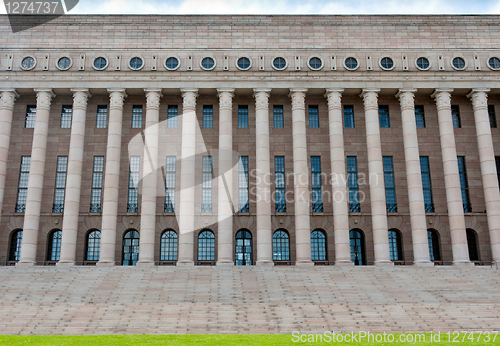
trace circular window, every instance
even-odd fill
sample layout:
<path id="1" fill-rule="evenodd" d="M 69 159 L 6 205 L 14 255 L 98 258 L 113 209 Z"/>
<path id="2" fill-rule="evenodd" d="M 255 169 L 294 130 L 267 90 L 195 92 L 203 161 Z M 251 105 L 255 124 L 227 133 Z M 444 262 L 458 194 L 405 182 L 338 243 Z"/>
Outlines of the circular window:
<path id="1" fill-rule="evenodd" d="M 453 68 L 457 70 L 464 70 L 467 66 L 465 59 L 461 57 L 455 57 L 454 59 L 453 57 L 452 64 Z"/>
<path id="2" fill-rule="evenodd" d="M 202 59 L 200 63 L 202 69 L 207 70 L 211 70 L 215 68 L 216 64 L 215 60 L 211 57 L 206 57 Z"/>
<path id="3" fill-rule="evenodd" d="M 30 56 L 25 56 L 27 57 L 23 57 L 21 61 L 21 68 L 24 70 L 32 70 L 36 65 L 36 60 L 34 57 Z"/>
<path id="4" fill-rule="evenodd" d="M 357 69 L 359 66 L 357 59 L 353 57 L 349 57 L 344 60 L 344 67 L 349 70 L 353 71 Z"/>
<path id="5" fill-rule="evenodd" d="M 179 59 L 175 57 L 168 57 L 165 61 L 165 68 L 168 70 L 175 70 L 180 66 Z"/>
<path id="6" fill-rule="evenodd" d="M 67 70 L 72 66 L 72 62 L 70 58 L 68 57 L 62 57 L 58 59 L 56 66 L 58 69 L 63 71 Z"/>
<path id="7" fill-rule="evenodd" d="M 99 70 L 104 70 L 108 66 L 108 62 L 106 58 L 101 56 L 102 57 L 98 57 L 94 60 L 93 65 L 94 69 Z"/>
<path id="8" fill-rule="evenodd" d="M 135 70 L 139 70 L 143 68 L 144 64 L 143 59 L 139 57 L 132 57 L 134 58 L 130 59 L 129 64 L 130 69 Z"/>
<path id="9" fill-rule="evenodd" d="M 381 59 L 379 63 L 381 68 L 384 70 L 392 70 L 395 66 L 393 59 L 389 57 L 385 57 Z"/>
<path id="10" fill-rule="evenodd" d="M 430 61 L 425 57 L 418 57 L 416 61 L 416 65 L 419 70 L 425 70 L 423 71 L 430 69 L 431 65 L 430 66 Z"/>
<path id="11" fill-rule="evenodd" d="M 500 68 L 500 59 L 497 57 L 491 57 L 488 61 L 488 66 L 493 70 L 499 70 Z"/>
<path id="12" fill-rule="evenodd" d="M 281 57 L 277 57 L 273 59 L 273 64 L 272 64 L 274 69 L 278 70 L 282 70 L 286 69 L 287 65 L 287 62 L 285 58 Z"/>
<path id="13" fill-rule="evenodd" d="M 317 57 L 313 57 L 308 60 L 308 67 L 313 70 L 318 70 L 322 69 L 323 65 L 323 62 L 321 58 Z"/>
<path id="14" fill-rule="evenodd" d="M 243 70 L 249 70 L 251 67 L 251 60 L 247 57 L 240 57 L 239 59 L 238 57 L 237 63 L 236 65 L 238 69 Z"/>

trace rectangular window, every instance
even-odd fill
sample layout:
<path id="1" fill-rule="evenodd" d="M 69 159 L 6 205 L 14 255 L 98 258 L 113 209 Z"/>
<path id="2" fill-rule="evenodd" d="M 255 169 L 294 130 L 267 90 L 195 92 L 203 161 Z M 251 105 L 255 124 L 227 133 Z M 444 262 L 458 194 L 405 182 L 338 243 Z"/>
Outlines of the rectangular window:
<path id="1" fill-rule="evenodd" d="M 131 156 L 129 166 L 129 176 L 128 195 L 127 212 L 138 212 L 138 186 L 139 182 L 140 162 L 140 156 Z"/>
<path id="2" fill-rule="evenodd" d="M 359 195 L 358 175 L 357 160 L 357 156 L 348 156 L 347 159 L 348 181 L 349 194 L 349 198 L 350 212 L 361 212 L 360 208 Z"/>
<path id="3" fill-rule="evenodd" d="M 16 213 L 23 213 L 25 212 L 27 196 L 29 176 L 30 165 L 31 161 L 31 156 L 22 156 L 21 159 L 20 175 L 19 176 L 18 187 L 17 200 L 15 210 Z"/>
<path id="4" fill-rule="evenodd" d="M 309 108 L 309 127 L 312 128 L 319 128 L 319 110 L 317 105 L 310 105 Z"/>
<path id="5" fill-rule="evenodd" d="M 143 106 L 141 105 L 134 105 L 132 111 L 132 128 L 142 128 L 143 110 Z"/>
<path id="6" fill-rule="evenodd" d="M 458 105 L 452 105 L 451 107 L 453 126 L 455 128 L 461 128 L 461 123 L 459 107 Z"/>
<path id="7" fill-rule="evenodd" d="M 91 196 L 90 213 L 101 213 L 102 189 L 103 185 L 102 184 L 103 180 L 104 164 L 104 156 L 94 156 L 93 168 L 92 187 Z"/>
<path id="8" fill-rule="evenodd" d="M 64 204 L 66 181 L 66 177 L 68 158 L 67 156 L 59 156 L 57 159 L 56 177 L 54 197 L 54 201 L 52 211 L 54 213 L 62 213 L 64 208 Z"/>
<path id="9" fill-rule="evenodd" d="M 495 106 L 493 105 L 488 105 L 488 111 L 490 123 L 490 127 L 493 128 L 497 128 L 497 123 L 495 111 Z"/>
<path id="10" fill-rule="evenodd" d="M 500 187 L 500 156 L 496 156 L 495 159 L 496 163 L 497 175 L 499 185 Z"/>
<path id="11" fill-rule="evenodd" d="M 33 128 L 35 127 L 36 115 L 36 106 L 32 105 L 28 105 L 27 107 L 25 121 L 25 128 Z"/>
<path id="12" fill-rule="evenodd" d="M 285 179 L 285 158 L 282 156 L 276 156 L 275 159 L 275 212 L 286 212 Z"/>
<path id="13" fill-rule="evenodd" d="M 60 126 L 62 128 L 71 128 L 72 110 L 72 105 L 63 105 L 62 108 Z"/>
<path id="14" fill-rule="evenodd" d="M 425 128 L 426 126 L 425 119 L 424 106 L 422 105 L 416 105 L 415 108 L 415 113 L 416 127 L 419 128 Z"/>
<path id="15" fill-rule="evenodd" d="M 457 157 L 458 162 L 459 174 L 460 178 L 461 190 L 463 204 L 463 208 L 464 212 L 472 212 L 472 207 L 471 207 L 469 191 L 468 180 L 466 170 L 466 166 L 465 157 L 461 156 Z"/>
<path id="16" fill-rule="evenodd" d="M 202 201 L 201 212 L 209 213 L 212 212 L 212 181 L 213 177 L 212 170 L 212 156 L 206 156 L 201 159 L 203 160 L 202 165 Z"/>
<path id="17" fill-rule="evenodd" d="M 178 106 L 176 105 L 170 105 L 168 106 L 167 117 L 167 127 L 170 128 L 177 128 Z"/>
<path id="18" fill-rule="evenodd" d="M 204 105 L 203 108 L 203 128 L 213 128 L 213 106 L 211 105 Z"/>
<path id="19" fill-rule="evenodd" d="M 175 213 L 175 197 L 176 175 L 176 156 L 167 156 L 166 160 L 165 173 L 165 197 L 164 212 L 169 213 Z"/>
<path id="20" fill-rule="evenodd" d="M 311 156 L 311 167 L 312 201 L 312 208 L 313 212 L 323 212 L 322 193 L 322 189 L 321 166 L 321 156 Z"/>
<path id="21" fill-rule="evenodd" d="M 343 106 L 344 120 L 344 124 L 345 128 L 355 128 L 355 123 L 354 116 L 353 105 L 345 105 Z"/>
<path id="22" fill-rule="evenodd" d="M 387 212 L 394 213 L 398 212 L 397 207 L 395 188 L 395 183 L 393 163 L 393 157 L 383 157 L 384 174 L 385 186 L 386 196 Z"/>
<path id="23" fill-rule="evenodd" d="M 390 107 L 382 105 L 380 106 L 379 107 L 379 114 L 380 128 L 390 128 L 389 108 Z"/>
<path id="24" fill-rule="evenodd" d="M 274 105 L 273 108 L 273 120 L 274 128 L 284 128 L 284 115 L 283 106 L 281 105 Z"/>
<path id="25" fill-rule="evenodd" d="M 422 156 L 420 159 L 421 172 L 423 191 L 425 210 L 426 213 L 431 213 L 435 212 L 433 201 L 432 192 L 431 177 L 430 172 L 429 157 Z"/>
<path id="26" fill-rule="evenodd" d="M 239 212 L 249 212 L 249 185 L 248 180 L 249 176 L 248 163 L 248 156 L 241 156 L 239 160 L 239 175 L 238 179 L 239 183 Z"/>
<path id="27" fill-rule="evenodd" d="M 107 105 L 98 105 L 97 108 L 97 115 L 96 128 L 106 128 L 107 122 L 107 112 L 108 108 Z"/>
<path id="28" fill-rule="evenodd" d="M 238 128 L 248 128 L 248 106 L 246 105 L 239 105 L 238 108 Z"/>

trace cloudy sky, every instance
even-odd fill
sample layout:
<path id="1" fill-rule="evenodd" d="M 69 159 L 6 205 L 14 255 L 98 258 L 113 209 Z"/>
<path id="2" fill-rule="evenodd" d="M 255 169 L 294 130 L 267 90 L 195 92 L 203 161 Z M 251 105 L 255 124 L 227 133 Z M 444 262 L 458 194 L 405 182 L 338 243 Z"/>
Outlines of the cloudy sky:
<path id="1" fill-rule="evenodd" d="M 500 14 L 500 0 L 387 0 L 383 1 L 365 0 L 254 0 L 247 1 L 239 0 L 79 0 L 79 4 L 70 12 L 74 14 Z M 5 8 L 0 5 L 0 13 L 5 13 Z"/>

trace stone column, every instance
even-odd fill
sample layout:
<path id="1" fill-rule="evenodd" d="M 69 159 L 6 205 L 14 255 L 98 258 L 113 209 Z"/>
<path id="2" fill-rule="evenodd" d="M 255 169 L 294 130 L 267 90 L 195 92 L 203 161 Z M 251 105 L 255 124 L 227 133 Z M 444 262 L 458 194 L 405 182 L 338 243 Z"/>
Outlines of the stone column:
<path id="1" fill-rule="evenodd" d="M 158 153 L 159 141 L 159 114 L 160 100 L 162 96 L 160 89 L 145 89 L 147 101 L 146 110 L 146 121 L 144 133 L 144 147 L 141 185 L 142 183 L 141 209 L 140 238 L 139 257 L 138 266 L 152 266 L 155 264 L 154 255 L 156 222 L 157 192 Z"/>
<path id="2" fill-rule="evenodd" d="M 424 202 L 418 142 L 415 114 L 414 97 L 415 89 L 400 89 L 396 96 L 400 101 L 401 112 L 403 131 L 403 135 L 405 154 L 406 173 L 408 188 L 408 196 L 409 202 L 412 237 L 414 264 L 418 266 L 433 266 L 434 264 L 430 261 L 426 223 L 425 206 Z"/>
<path id="3" fill-rule="evenodd" d="M 218 179 L 218 256 L 217 265 L 234 265 L 233 250 L 233 208 L 232 203 L 233 177 L 232 170 L 233 166 L 232 143 L 232 99 L 234 95 L 234 89 L 218 89 L 219 103 L 219 165 L 218 170 L 219 174 Z"/>
<path id="4" fill-rule="evenodd" d="M 3 206 L 4 193 L 8 158 L 10 143 L 11 129 L 15 99 L 20 95 L 13 89 L 0 89 L 1 96 L 0 103 L 0 219 Z"/>
<path id="5" fill-rule="evenodd" d="M 35 89 L 37 96 L 36 118 L 33 137 L 30 171 L 28 183 L 28 188 L 23 230 L 23 237 L 20 260 L 17 264 L 19 266 L 33 266 L 36 262 L 38 236 L 44 174 L 48 131 L 48 126 L 51 102 L 55 95 L 51 89 Z"/>
<path id="6" fill-rule="evenodd" d="M 305 96 L 308 89 L 290 89 L 290 95 L 292 103 L 293 156 L 294 177 L 295 221 L 296 251 L 296 266 L 311 265 L 315 265 L 311 260 L 311 253 L 310 236 L 311 232 L 310 225 L 310 203 L 309 180 L 307 145 L 307 141 L 305 115 Z"/>
<path id="7" fill-rule="evenodd" d="M 498 182 L 494 150 L 488 112 L 487 95 L 488 89 L 473 89 L 471 93 L 468 95 L 471 99 L 473 104 L 477 137 L 482 178 L 486 207 L 492 255 L 492 259 L 494 263 L 500 263 L 500 194 Z"/>
<path id="8" fill-rule="evenodd" d="M 196 150 L 196 129 L 197 125 L 196 108 L 197 89 L 182 89 L 183 104 L 182 125 L 181 172 L 180 203 L 178 215 L 179 229 L 179 248 L 177 265 L 190 266 L 194 266 L 194 244 L 195 212 L 195 172 L 196 164 L 195 160 Z"/>
<path id="9" fill-rule="evenodd" d="M 110 96 L 109 121 L 105 172 L 103 198 L 101 237 L 100 259 L 97 266 L 111 266 L 115 265 L 115 256 L 117 221 L 119 186 L 120 165 L 121 155 L 123 104 L 126 94 L 124 89 L 108 89 Z"/>
<path id="10" fill-rule="evenodd" d="M 384 177 L 383 160 L 381 147 L 378 102 L 378 93 L 381 89 L 364 89 L 361 95 L 364 102 L 366 131 L 367 151 L 369 171 L 370 193 L 373 235 L 374 245 L 375 265 L 394 265 L 390 260 L 388 233 L 387 218 Z"/>
<path id="11" fill-rule="evenodd" d="M 271 213 L 271 185 L 272 183 L 270 165 L 269 115 L 269 97 L 272 89 L 253 89 L 256 103 L 256 187 L 257 194 L 256 197 L 257 221 L 257 265 L 273 266 L 272 234 Z"/>
<path id="12" fill-rule="evenodd" d="M 333 217 L 335 248 L 335 265 L 346 265 L 353 266 L 350 256 L 349 221 L 349 211 L 348 206 L 349 200 L 346 182 L 347 182 L 343 132 L 343 121 L 342 104 L 341 100 L 343 89 L 327 89 L 325 96 L 328 100 L 329 118 L 330 151 L 332 183 Z"/>
<path id="13" fill-rule="evenodd" d="M 454 89 L 437 89 L 432 95 L 435 99 L 437 107 L 443 165 L 449 221 L 451 239 L 454 265 L 472 265 L 469 259 L 468 248 L 466 233 L 460 182 L 457 156 L 451 110 L 451 93 Z"/>
<path id="14" fill-rule="evenodd" d="M 90 95 L 88 89 L 73 89 L 73 109 L 71 131 L 70 145 L 68 163 L 66 189 L 63 214 L 63 223 L 60 259 L 57 265 L 75 265 L 76 250 L 80 204 L 81 184 L 83 159 L 87 102 Z"/>

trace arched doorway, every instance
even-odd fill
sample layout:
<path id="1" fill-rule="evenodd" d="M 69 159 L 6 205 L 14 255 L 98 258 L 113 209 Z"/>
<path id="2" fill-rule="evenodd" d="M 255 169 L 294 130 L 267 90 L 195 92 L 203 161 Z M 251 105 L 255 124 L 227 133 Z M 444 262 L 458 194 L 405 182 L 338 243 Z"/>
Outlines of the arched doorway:
<path id="1" fill-rule="evenodd" d="M 290 261 L 290 246 L 289 235 L 287 231 L 283 229 L 279 229 L 274 232 L 273 237 L 273 261 Z"/>
<path id="2" fill-rule="evenodd" d="M 311 257 L 312 261 L 326 261 L 327 259 L 326 235 L 323 230 L 317 229 L 311 233 Z"/>
<path id="3" fill-rule="evenodd" d="M 471 229 L 466 229 L 467 241 L 468 245 L 468 249 L 470 261 L 479 261 L 479 253 L 478 248 L 477 235 L 475 231 Z"/>
<path id="4" fill-rule="evenodd" d="M 351 261 L 356 265 L 363 265 L 366 263 L 365 258 L 365 254 L 364 235 L 361 230 L 355 229 L 350 231 L 349 236 L 350 234 Z"/>
<path id="5" fill-rule="evenodd" d="M 394 229 L 390 229 L 388 233 L 389 242 L 390 256 L 390 260 L 393 261 L 403 261 L 402 240 L 401 234 L 400 234 L 399 230 Z"/>
<path id="6" fill-rule="evenodd" d="M 235 265 L 253 265 L 252 256 L 252 236 L 249 230 L 240 230 L 236 233 L 235 242 Z"/>
<path id="7" fill-rule="evenodd" d="M 430 260 L 433 261 L 439 261 L 441 260 L 440 251 L 440 246 L 439 235 L 437 231 L 432 229 L 428 229 L 427 234 L 428 232 L 428 241 Z"/>
<path id="8" fill-rule="evenodd" d="M 123 240 L 123 259 L 122 266 L 133 266 L 137 263 L 139 255 L 139 243 L 140 239 L 139 232 L 135 230 L 130 230 L 125 233 Z"/>

